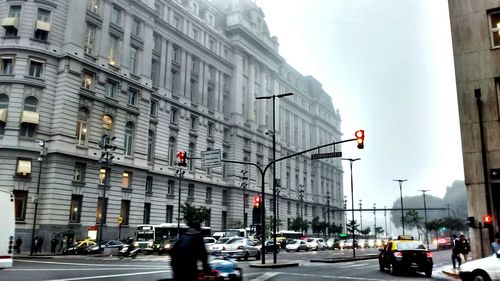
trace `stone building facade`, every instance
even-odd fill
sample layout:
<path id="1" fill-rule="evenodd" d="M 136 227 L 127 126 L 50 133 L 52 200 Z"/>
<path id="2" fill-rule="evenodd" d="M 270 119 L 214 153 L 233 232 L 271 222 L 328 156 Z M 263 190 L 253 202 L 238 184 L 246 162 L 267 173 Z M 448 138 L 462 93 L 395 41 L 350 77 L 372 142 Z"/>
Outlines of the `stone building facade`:
<path id="1" fill-rule="evenodd" d="M 272 100 L 255 100 L 255 97 L 291 92 L 295 95 L 276 100 L 276 120 L 277 158 L 341 139 L 340 116 L 328 95 L 314 78 L 300 74 L 279 55 L 277 38 L 270 36 L 262 10 L 249 0 L 148 0 L 138 1 L 116 0 L 39 0 L 15 1 L 0 0 L 1 37 L 0 44 L 0 186 L 14 191 L 16 200 L 16 235 L 22 237 L 28 249 L 34 217 L 34 204 L 38 200 L 36 234 L 48 241 L 53 237 L 78 240 L 87 237 L 89 227 L 99 224 L 102 206 L 107 209 L 103 239 L 118 238 L 118 216 L 123 218 L 121 237 L 133 236 L 137 225 L 176 222 L 178 207 L 177 151 L 188 151 L 188 157 L 199 158 L 203 151 L 219 149 L 223 159 L 252 162 L 262 166 L 272 161 Z M 260 176 L 253 167 L 239 164 L 227 164 L 206 170 L 199 159 L 192 159 L 186 168 L 181 188 L 181 201 L 211 209 L 210 220 L 205 222 L 213 231 L 241 225 L 244 220 L 242 204 L 246 204 L 246 222 L 251 225 L 251 199 L 261 191 Z M 340 210 L 343 206 L 342 166 L 339 159 L 312 160 L 309 153 L 277 163 L 276 175 L 281 181 L 279 216 L 282 229 L 303 210 L 304 218 L 310 221 L 317 216 L 323 220 L 328 208 Z M 101 151 L 99 144 L 104 134 L 114 137 L 116 148 L 112 165 L 107 172 L 99 162 Z M 266 173 L 266 208 L 270 211 L 272 174 Z M 241 187 L 242 170 L 248 171 L 248 186 L 244 197 Z M 343 212 L 331 212 L 331 222 L 343 224 Z M 110 180 L 104 201 L 102 180 L 106 174 Z M 45 141 L 46 153 L 39 162 L 41 140 Z M 303 206 L 299 198 L 299 185 L 304 187 Z"/>
<path id="2" fill-rule="evenodd" d="M 491 230 L 483 229 L 484 245 L 484 254 L 489 253 L 489 243 L 493 232 L 499 231 L 500 209 L 500 148 L 500 0 L 471 1 L 449 0 L 449 6 L 455 66 L 464 167 L 468 198 L 468 213 L 475 218 L 476 223 L 482 221 L 482 217 L 488 214 L 492 216 L 493 221 Z M 470 229 L 470 234 L 473 251 L 476 257 L 480 256 L 480 229 Z"/>

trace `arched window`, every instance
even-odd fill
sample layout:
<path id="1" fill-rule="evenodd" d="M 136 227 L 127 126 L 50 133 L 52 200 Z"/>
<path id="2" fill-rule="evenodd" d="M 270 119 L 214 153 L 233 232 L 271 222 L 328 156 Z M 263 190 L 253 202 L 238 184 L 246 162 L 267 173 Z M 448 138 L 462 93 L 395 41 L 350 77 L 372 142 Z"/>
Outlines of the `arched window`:
<path id="1" fill-rule="evenodd" d="M 131 122 L 127 122 L 125 129 L 124 146 L 124 152 L 125 156 L 132 156 L 133 152 L 134 138 L 134 124 Z"/>
<path id="2" fill-rule="evenodd" d="M 78 113 L 77 120 L 76 132 L 77 142 L 78 145 L 84 146 L 87 144 L 88 124 L 89 113 L 87 109 L 83 108 L 81 108 Z"/>
<path id="3" fill-rule="evenodd" d="M 147 156 L 147 161 L 149 162 L 153 162 L 154 156 L 154 147 L 155 135 L 153 131 L 151 130 L 149 130 L 148 135 L 148 139 Z"/>
<path id="4" fill-rule="evenodd" d="M 103 128 L 107 130 L 112 130 L 113 126 L 113 119 L 110 115 L 106 114 L 107 115 L 104 115 L 102 120 Z"/>
<path id="5" fill-rule="evenodd" d="M 175 165 L 176 149 L 176 140 L 174 137 L 170 137 L 169 140 L 168 151 L 168 155 L 169 159 L 168 159 L 170 167 Z"/>
<path id="6" fill-rule="evenodd" d="M 8 96 L 4 94 L 0 94 L 0 135 L 4 135 L 5 133 L 5 129 L 7 118 L 7 112 L 8 108 L 9 100 Z"/>
<path id="7" fill-rule="evenodd" d="M 21 117 L 20 136 L 23 137 L 34 137 L 39 120 L 39 115 L 37 112 L 38 104 L 38 100 L 32 96 L 28 96 L 24 101 L 24 110 Z"/>
<path id="8" fill-rule="evenodd" d="M 36 98 L 32 96 L 25 98 L 24 106 L 24 110 L 27 111 L 33 112 L 37 112 L 37 110 L 38 102 Z"/>

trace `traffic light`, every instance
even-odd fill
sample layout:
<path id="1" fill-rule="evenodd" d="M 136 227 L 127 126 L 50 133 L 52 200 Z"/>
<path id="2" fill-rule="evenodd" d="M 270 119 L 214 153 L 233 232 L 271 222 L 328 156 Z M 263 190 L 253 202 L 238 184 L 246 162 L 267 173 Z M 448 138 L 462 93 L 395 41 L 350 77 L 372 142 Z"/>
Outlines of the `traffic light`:
<path id="1" fill-rule="evenodd" d="M 179 151 L 177 154 L 177 161 L 178 159 L 177 165 L 180 166 L 187 166 L 187 161 L 186 163 L 187 157 L 187 152 L 185 151 Z"/>
<path id="2" fill-rule="evenodd" d="M 256 225 L 261 223 L 261 197 L 259 196 L 255 196 L 253 199 L 252 221 L 252 224 Z"/>
<path id="3" fill-rule="evenodd" d="M 475 228 L 476 226 L 475 222 L 475 218 L 472 216 L 468 217 L 467 218 L 467 225 L 471 228 Z"/>
<path id="4" fill-rule="evenodd" d="M 492 217 L 489 215 L 484 215 L 482 219 L 485 227 L 488 227 L 492 225 Z"/>
<path id="5" fill-rule="evenodd" d="M 355 132 L 355 135 L 358 149 L 363 149 L 364 147 L 364 130 L 359 130 Z"/>
<path id="6" fill-rule="evenodd" d="M 254 199 L 254 208 L 260 208 L 261 201 L 261 197 L 259 196 L 255 196 Z"/>

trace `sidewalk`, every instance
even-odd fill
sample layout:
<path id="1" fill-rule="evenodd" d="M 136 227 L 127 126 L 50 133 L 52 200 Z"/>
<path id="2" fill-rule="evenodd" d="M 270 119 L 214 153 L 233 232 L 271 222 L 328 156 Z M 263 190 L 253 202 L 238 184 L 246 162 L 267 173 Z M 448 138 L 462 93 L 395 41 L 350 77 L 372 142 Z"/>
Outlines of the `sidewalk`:
<path id="1" fill-rule="evenodd" d="M 92 257 L 90 258 L 99 257 L 104 257 L 111 256 L 108 254 L 100 254 L 78 255 L 64 255 L 60 252 L 56 253 L 44 252 L 31 255 L 29 251 L 19 254 L 15 254 L 13 258 L 16 259 L 44 259 L 65 258 L 77 258 Z"/>
<path id="2" fill-rule="evenodd" d="M 455 269 L 451 267 L 447 269 L 443 269 L 442 272 L 446 275 L 451 276 L 449 277 L 459 278 L 459 270 L 457 269 Z"/>

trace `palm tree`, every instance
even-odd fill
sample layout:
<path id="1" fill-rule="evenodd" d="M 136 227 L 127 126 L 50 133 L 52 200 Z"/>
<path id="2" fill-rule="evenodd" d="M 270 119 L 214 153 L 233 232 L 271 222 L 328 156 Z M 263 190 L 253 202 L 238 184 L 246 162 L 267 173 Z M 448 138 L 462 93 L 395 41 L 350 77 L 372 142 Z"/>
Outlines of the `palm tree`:
<path id="1" fill-rule="evenodd" d="M 409 229 L 415 229 L 416 227 L 419 238 L 420 240 L 420 231 L 422 228 L 422 217 L 420 217 L 418 212 L 415 210 L 410 210 L 406 212 L 405 217 L 405 222 Z"/>

